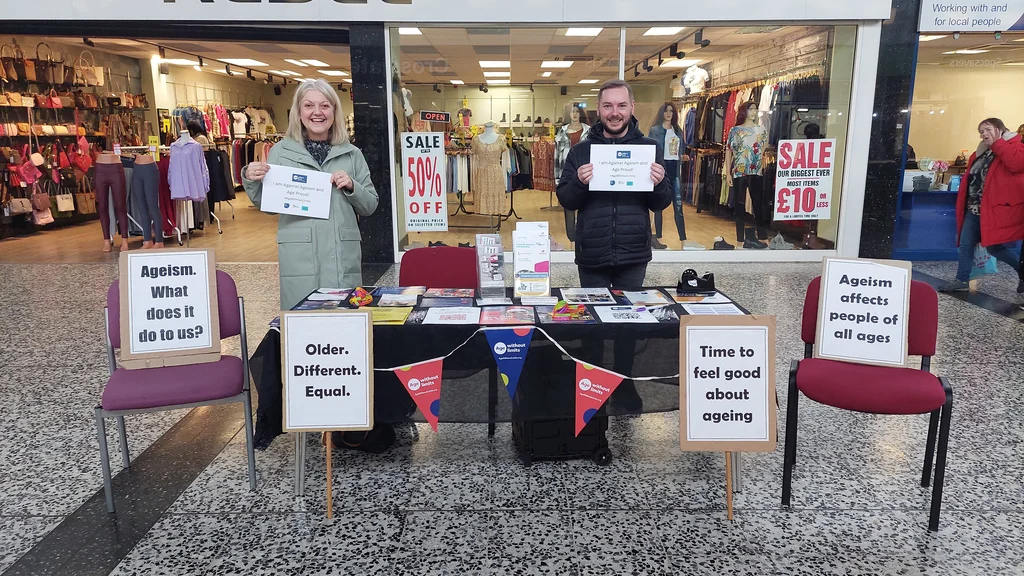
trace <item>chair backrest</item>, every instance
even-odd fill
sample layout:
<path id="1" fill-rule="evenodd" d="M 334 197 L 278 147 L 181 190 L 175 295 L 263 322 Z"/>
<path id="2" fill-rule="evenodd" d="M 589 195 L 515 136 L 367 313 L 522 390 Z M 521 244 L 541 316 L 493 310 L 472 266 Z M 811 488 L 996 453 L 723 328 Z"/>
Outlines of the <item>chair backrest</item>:
<path id="1" fill-rule="evenodd" d="M 924 282 L 911 281 L 908 334 L 908 354 L 916 356 L 934 356 L 936 347 L 938 320 L 938 295 L 934 288 Z M 808 287 L 804 303 L 802 319 L 802 339 L 805 344 L 814 344 L 816 337 L 817 322 L 821 276 L 812 280 Z"/>
<path id="2" fill-rule="evenodd" d="M 239 335 L 241 330 L 241 320 L 236 286 L 234 280 L 225 272 L 217 270 L 217 293 L 220 331 L 221 339 Z M 115 280 L 109 288 L 107 296 L 108 322 L 108 335 L 113 349 L 119 349 L 121 345 L 120 338 L 120 307 L 119 280 Z"/>
<path id="3" fill-rule="evenodd" d="M 404 253 L 400 265 L 399 286 L 425 286 L 429 288 L 476 288 L 478 283 L 476 269 L 476 252 L 474 248 L 441 246 L 443 247 L 428 247 L 412 249 Z"/>

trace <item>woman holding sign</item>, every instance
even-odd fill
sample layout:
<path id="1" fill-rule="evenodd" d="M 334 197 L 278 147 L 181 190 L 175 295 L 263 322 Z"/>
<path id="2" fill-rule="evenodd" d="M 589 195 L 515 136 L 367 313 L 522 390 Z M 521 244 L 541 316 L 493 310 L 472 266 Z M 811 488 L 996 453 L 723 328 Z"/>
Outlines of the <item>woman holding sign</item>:
<path id="1" fill-rule="evenodd" d="M 340 99 L 332 87 L 323 79 L 303 81 L 296 90 L 291 107 L 286 137 L 271 149 L 267 162 L 254 162 L 246 166 L 242 173 L 245 190 L 254 204 L 260 208 L 264 179 L 273 166 L 280 166 L 325 172 L 329 173 L 332 185 L 329 218 L 321 219 L 283 214 L 279 216 L 278 242 L 280 274 L 280 300 L 282 310 L 289 310 L 310 293 L 322 287 L 358 287 L 361 283 L 361 237 L 357 218 L 371 216 L 378 204 L 378 195 L 371 180 L 367 164 L 361 151 L 348 141 Z"/>
<path id="2" fill-rule="evenodd" d="M 1020 135 L 1008 130 L 1002 121 L 996 118 L 990 118 L 981 122 L 978 129 L 982 140 L 974 154 L 969 159 L 966 175 L 961 181 L 957 201 L 957 230 L 959 242 L 959 260 L 956 278 L 939 289 L 945 292 L 968 290 L 971 271 L 973 267 L 975 250 L 978 245 L 985 246 L 990 254 L 1020 272 L 1019 255 L 1012 252 L 1011 243 L 1024 238 L 1024 145 Z M 1018 284 L 1018 292 L 1024 291 L 1024 280 Z"/>

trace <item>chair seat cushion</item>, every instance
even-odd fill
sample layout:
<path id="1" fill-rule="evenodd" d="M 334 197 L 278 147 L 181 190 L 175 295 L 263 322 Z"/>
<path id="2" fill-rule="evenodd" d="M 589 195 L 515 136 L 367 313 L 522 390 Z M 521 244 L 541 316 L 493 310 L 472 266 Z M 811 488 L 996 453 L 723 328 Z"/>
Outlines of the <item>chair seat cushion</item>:
<path id="1" fill-rule="evenodd" d="M 102 396 L 102 408 L 112 411 L 153 408 L 217 400 L 237 395 L 243 390 L 243 368 L 241 359 L 233 356 L 222 356 L 218 362 L 134 370 L 117 369 L 108 382 Z"/>
<path id="2" fill-rule="evenodd" d="M 826 405 L 853 411 L 882 414 L 918 414 L 931 412 L 941 407 L 946 401 L 945 392 L 938 378 L 930 373 L 919 369 L 871 366 L 820 359 L 805 359 L 800 361 L 796 379 L 798 389 L 811 399 Z"/>

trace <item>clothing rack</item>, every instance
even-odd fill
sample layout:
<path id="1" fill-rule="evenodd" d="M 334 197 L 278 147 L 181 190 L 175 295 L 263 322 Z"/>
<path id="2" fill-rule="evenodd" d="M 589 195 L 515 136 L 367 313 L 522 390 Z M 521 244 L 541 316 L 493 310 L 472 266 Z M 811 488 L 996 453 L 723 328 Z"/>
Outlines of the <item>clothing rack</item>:
<path id="1" fill-rule="evenodd" d="M 727 92 L 765 85 L 769 83 L 813 76 L 815 72 L 822 71 L 826 61 L 822 61 L 757 75 L 752 79 L 726 85 L 719 86 L 697 93 L 685 96 L 679 100 L 682 104 L 686 104 L 697 101 L 702 97 L 713 97 Z"/>

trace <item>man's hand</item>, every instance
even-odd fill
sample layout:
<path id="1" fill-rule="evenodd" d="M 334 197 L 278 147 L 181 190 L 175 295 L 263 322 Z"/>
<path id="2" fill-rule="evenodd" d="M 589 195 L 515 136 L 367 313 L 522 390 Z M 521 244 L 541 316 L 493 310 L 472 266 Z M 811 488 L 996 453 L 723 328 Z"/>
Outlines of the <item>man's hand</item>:
<path id="1" fill-rule="evenodd" d="M 656 186 L 664 180 L 665 176 L 665 169 L 662 165 L 654 162 L 651 166 L 651 177 L 653 181 Z"/>
<path id="2" fill-rule="evenodd" d="M 588 186 L 593 176 L 593 165 L 589 163 L 579 167 L 577 171 L 577 176 L 581 183 Z"/>

